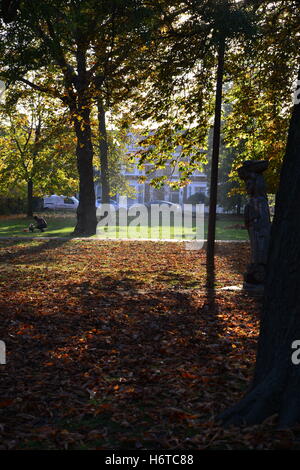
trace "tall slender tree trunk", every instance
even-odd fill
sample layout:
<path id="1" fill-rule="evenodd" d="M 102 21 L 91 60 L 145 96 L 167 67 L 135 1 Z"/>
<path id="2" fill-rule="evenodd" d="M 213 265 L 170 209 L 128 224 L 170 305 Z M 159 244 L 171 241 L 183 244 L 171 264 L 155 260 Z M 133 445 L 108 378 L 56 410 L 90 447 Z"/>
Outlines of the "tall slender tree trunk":
<path id="1" fill-rule="evenodd" d="M 33 182 L 31 178 L 27 181 L 27 215 L 28 217 L 32 217 L 33 215 Z"/>
<path id="2" fill-rule="evenodd" d="M 42 123 L 41 121 L 41 117 L 39 116 L 36 126 L 35 130 L 35 134 L 34 145 L 32 154 L 33 162 L 33 167 L 35 162 L 35 161 L 38 156 L 39 152 L 39 148 L 41 135 L 41 127 Z M 32 218 L 33 214 L 33 182 L 32 178 L 33 174 L 30 175 L 32 176 L 28 179 L 27 186 L 27 216 Z"/>
<path id="3" fill-rule="evenodd" d="M 238 196 L 237 205 L 237 216 L 240 216 L 241 214 L 241 196 Z"/>
<path id="4" fill-rule="evenodd" d="M 105 110 L 100 99 L 97 103 L 98 113 L 99 140 L 100 156 L 99 154 L 100 160 L 101 178 L 102 198 L 102 202 L 109 203 L 110 195 L 109 165 L 108 160 L 108 147 L 106 125 L 106 117 Z"/>
<path id="5" fill-rule="evenodd" d="M 149 202 L 150 200 L 150 186 L 148 182 L 146 182 L 144 188 L 144 202 Z"/>
<path id="6" fill-rule="evenodd" d="M 216 84 L 215 107 L 213 138 L 212 158 L 211 165 L 210 194 L 208 227 L 207 246 L 207 259 L 206 257 L 207 267 L 210 271 L 214 266 L 215 240 L 216 216 L 217 197 L 218 175 L 219 154 L 220 142 L 221 120 L 222 98 L 222 92 L 224 68 L 225 44 L 225 38 L 221 37 L 219 41 L 218 55 L 217 74 Z"/>
<path id="7" fill-rule="evenodd" d="M 259 423 L 273 414 L 279 414 L 279 426 L 286 427 L 300 422 L 300 365 L 297 361 L 300 357 L 300 200 L 299 194 L 300 182 L 300 104 L 296 104 L 294 108 L 290 124 L 287 147 L 281 172 L 279 188 L 276 198 L 275 213 L 271 231 L 271 236 L 267 269 L 267 276 L 254 378 L 249 392 L 239 403 L 222 414 L 221 418 L 225 424 L 254 424 Z M 299 341 L 296 345 L 299 350 L 299 355 L 295 347 L 294 341 Z"/>

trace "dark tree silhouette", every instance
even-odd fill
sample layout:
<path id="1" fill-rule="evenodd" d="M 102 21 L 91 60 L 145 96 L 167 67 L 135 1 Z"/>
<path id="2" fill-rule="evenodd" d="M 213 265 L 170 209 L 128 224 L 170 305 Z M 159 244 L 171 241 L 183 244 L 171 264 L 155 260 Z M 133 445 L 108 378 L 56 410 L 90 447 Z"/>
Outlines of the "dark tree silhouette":
<path id="1" fill-rule="evenodd" d="M 222 414 L 221 418 L 224 424 L 258 424 L 271 415 L 278 414 L 280 427 L 286 427 L 300 422 L 300 365 L 294 364 L 292 360 L 293 349 L 292 345 L 295 340 L 300 340 L 300 192 L 300 104 L 295 104 L 290 123 L 287 146 L 280 177 L 280 183 L 276 199 L 275 214 L 271 232 L 271 238 L 267 269 L 267 275 L 263 305 L 260 332 L 254 377 L 250 389 L 244 398 L 237 404 Z"/>
<path id="2" fill-rule="evenodd" d="M 222 100 L 222 90 L 224 70 L 225 42 L 225 38 L 221 37 L 219 41 L 216 86 L 215 107 L 212 154 L 211 167 L 210 194 L 208 227 L 207 244 L 207 266 L 208 270 L 213 269 L 214 265 L 215 240 L 216 220 L 217 193 L 218 185 L 218 168 L 219 164 L 220 142 L 221 122 Z"/>

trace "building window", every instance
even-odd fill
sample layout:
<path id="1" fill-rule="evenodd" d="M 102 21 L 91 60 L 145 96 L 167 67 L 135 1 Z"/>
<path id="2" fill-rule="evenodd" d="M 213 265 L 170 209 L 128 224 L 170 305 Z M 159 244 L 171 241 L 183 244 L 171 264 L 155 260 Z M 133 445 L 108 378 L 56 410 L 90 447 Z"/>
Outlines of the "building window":
<path id="1" fill-rule="evenodd" d="M 177 203 L 179 203 L 179 190 L 174 190 L 170 191 L 170 202 Z"/>

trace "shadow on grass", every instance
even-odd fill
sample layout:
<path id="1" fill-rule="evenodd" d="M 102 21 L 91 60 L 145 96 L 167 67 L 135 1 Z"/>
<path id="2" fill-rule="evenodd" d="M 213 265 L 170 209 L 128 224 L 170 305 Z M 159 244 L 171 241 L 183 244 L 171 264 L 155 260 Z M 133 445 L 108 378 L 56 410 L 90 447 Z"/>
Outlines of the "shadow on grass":
<path id="1" fill-rule="evenodd" d="M 18 249 L 11 252 L 10 251 L 0 254 L 0 263 L 8 263 L 13 262 L 21 257 L 28 257 L 26 260 L 26 264 L 35 264 L 39 261 L 41 261 L 40 256 L 44 252 L 50 250 L 54 250 L 60 247 L 69 241 L 68 239 L 61 239 L 47 240 L 37 239 L 38 243 L 24 246 L 24 241 L 26 244 L 26 240 L 18 241 L 20 240 L 8 240 L 2 241 L 0 246 L 4 244 L 5 247 L 13 247 L 21 245 Z"/>
<path id="2" fill-rule="evenodd" d="M 235 380 L 236 356 L 232 355 L 232 342 L 239 344 L 241 364 L 248 367 L 248 358 L 255 345 L 251 334 L 238 337 L 227 332 L 232 317 L 217 317 L 218 312 L 226 313 L 226 309 L 241 308 L 246 322 L 256 320 L 252 310 L 245 314 L 250 301 L 240 294 L 220 294 L 217 290 L 202 292 L 178 292 L 170 288 L 140 292 L 141 283 L 127 277 L 121 279 L 99 272 L 99 277 L 75 283 L 66 277 L 59 286 L 59 292 L 43 292 L 43 299 L 47 295 L 47 313 L 40 304 L 25 297 L 21 309 L 16 313 L 14 304 L 3 314 L 1 335 L 7 340 L 8 360 L 4 376 L 0 378 L 0 392 L 3 400 L 7 400 L 11 405 L 3 407 L 4 438 L 13 435 L 19 447 L 62 448 L 68 433 L 80 433 L 81 439 L 71 435 L 70 447 L 81 448 L 83 440 L 85 448 L 127 449 L 146 448 L 155 449 L 186 448 L 189 444 L 188 438 L 202 432 L 205 439 L 207 428 L 201 425 L 213 419 L 232 397 L 227 389 L 246 385 Z M 66 240 L 51 240 L 34 247 L 21 247 L 12 259 L 24 256 L 35 257 L 64 244 Z M 32 280 L 32 287 L 38 289 L 38 281 Z M 20 288 L 23 280 L 20 272 Z"/>
<path id="3" fill-rule="evenodd" d="M 216 277 L 215 266 L 209 265 L 207 263 L 206 268 L 206 298 L 207 306 L 212 315 L 217 313 L 216 296 Z"/>

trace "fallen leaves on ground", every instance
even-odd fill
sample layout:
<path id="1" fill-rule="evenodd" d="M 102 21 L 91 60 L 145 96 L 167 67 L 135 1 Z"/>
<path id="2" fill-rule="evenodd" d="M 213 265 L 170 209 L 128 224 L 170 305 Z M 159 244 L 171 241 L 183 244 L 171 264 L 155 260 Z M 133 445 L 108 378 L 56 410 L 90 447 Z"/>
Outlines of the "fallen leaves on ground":
<path id="1" fill-rule="evenodd" d="M 215 291 L 205 288 L 205 251 L 185 250 L 184 245 L 175 243 L 42 240 L 28 242 L 3 240 L 0 244 L 1 320 L 0 339 L 6 342 L 7 365 L 0 365 L 0 449 L 255 449 L 288 448 L 297 446 L 294 431 L 275 431 L 274 418 L 270 419 L 260 426 L 222 429 L 217 422 L 219 413 L 239 399 L 245 393 L 253 371 L 259 323 L 259 302 L 240 292 L 221 291 L 222 286 L 242 284 L 242 276 L 249 254 L 247 244 L 218 244 Z"/>

